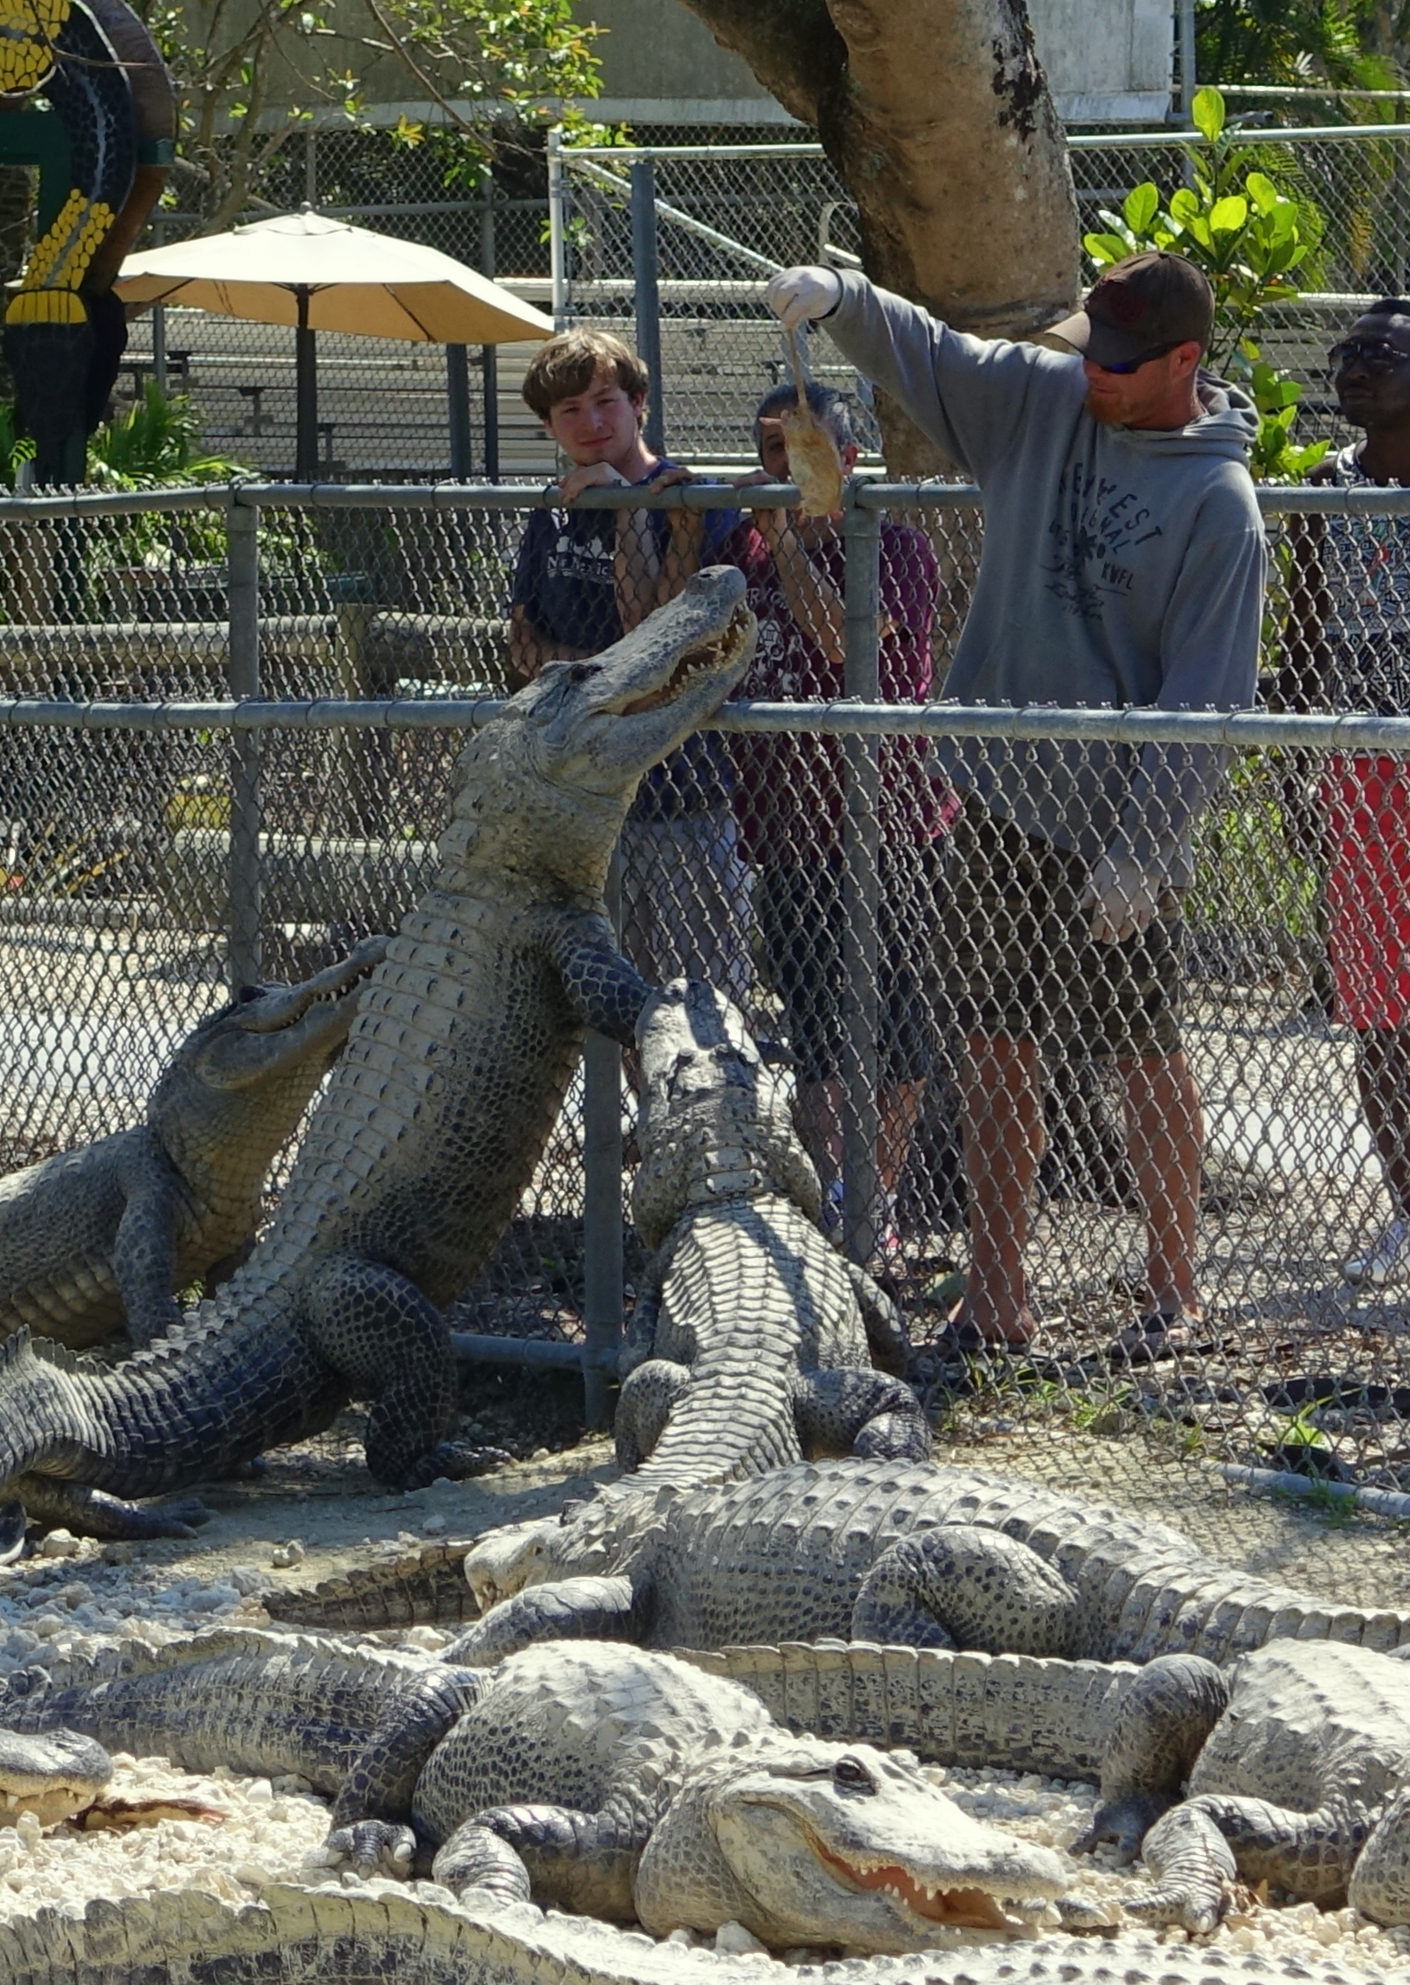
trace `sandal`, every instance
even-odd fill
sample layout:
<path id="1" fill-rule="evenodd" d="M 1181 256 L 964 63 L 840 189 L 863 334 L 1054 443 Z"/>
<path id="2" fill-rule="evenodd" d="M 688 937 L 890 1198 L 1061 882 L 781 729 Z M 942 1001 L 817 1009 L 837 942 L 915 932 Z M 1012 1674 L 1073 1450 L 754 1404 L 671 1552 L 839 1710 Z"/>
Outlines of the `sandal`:
<path id="1" fill-rule="evenodd" d="M 1150 1312 L 1122 1331 L 1109 1348 L 1108 1357 L 1113 1364 L 1142 1365 L 1187 1354 L 1199 1348 L 1198 1340 L 1205 1327 L 1204 1320 L 1180 1308 L 1180 1310 Z"/>

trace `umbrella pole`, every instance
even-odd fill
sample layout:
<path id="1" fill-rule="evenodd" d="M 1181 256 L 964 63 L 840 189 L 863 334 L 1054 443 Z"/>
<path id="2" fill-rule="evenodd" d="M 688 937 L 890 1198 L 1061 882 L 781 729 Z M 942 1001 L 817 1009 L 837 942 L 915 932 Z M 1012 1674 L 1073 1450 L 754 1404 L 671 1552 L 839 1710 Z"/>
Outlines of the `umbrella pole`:
<path id="1" fill-rule="evenodd" d="M 316 335 L 308 326 L 310 290 L 306 284 L 296 288 L 298 323 L 295 336 L 296 376 L 296 448 L 295 481 L 306 484 L 318 481 Z"/>
<path id="2" fill-rule="evenodd" d="M 463 344 L 449 344 L 445 347 L 449 414 L 450 461 L 452 479 L 460 482 L 469 481 L 471 474 L 471 434 L 468 359 L 467 347 Z"/>

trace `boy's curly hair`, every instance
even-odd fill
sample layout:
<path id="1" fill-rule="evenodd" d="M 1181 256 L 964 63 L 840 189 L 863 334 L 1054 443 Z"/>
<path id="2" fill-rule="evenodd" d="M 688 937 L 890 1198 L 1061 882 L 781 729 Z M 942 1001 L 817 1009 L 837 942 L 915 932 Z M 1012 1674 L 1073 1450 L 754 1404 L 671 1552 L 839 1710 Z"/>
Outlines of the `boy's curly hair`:
<path id="1" fill-rule="evenodd" d="M 543 344 L 533 358 L 523 380 L 522 396 L 538 419 L 547 421 L 555 404 L 587 390 L 602 371 L 613 371 L 617 383 L 629 397 L 646 396 L 650 380 L 641 359 L 617 337 L 605 331 L 584 328 L 561 333 Z"/>

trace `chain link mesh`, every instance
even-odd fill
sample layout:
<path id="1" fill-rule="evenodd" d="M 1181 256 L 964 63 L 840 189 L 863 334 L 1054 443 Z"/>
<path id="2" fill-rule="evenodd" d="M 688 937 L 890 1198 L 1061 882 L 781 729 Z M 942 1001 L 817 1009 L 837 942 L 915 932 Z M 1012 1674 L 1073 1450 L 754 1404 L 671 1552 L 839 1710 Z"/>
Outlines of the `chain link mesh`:
<path id="1" fill-rule="evenodd" d="M 840 1233 L 903 1297 L 933 1407 L 985 1414 L 1038 1444 L 1057 1416 L 1086 1429 L 1148 1433 L 1164 1452 L 1410 1485 L 1410 1246 L 1391 1247 L 1356 1286 L 1342 1272 L 1395 1215 L 1397 1066 L 1366 1061 L 1367 1035 L 1404 995 L 1410 739 L 1393 725 L 1350 745 L 1332 725 L 1267 717 L 1258 741 L 1224 752 L 1196 829 L 1189 891 L 1159 903 L 1166 950 L 1138 968 L 1086 940 L 1085 865 L 1001 833 L 962 791 L 936 698 L 982 531 L 974 499 L 920 490 L 881 523 L 876 646 L 847 645 L 845 545 L 830 523 L 802 527 L 787 509 L 714 509 L 698 528 L 710 557 L 741 563 L 763 628 L 742 711 L 680 750 L 644 783 L 621 844 L 624 945 L 653 980 L 695 971 L 739 999 L 766 1050 L 793 1065 L 801 1130 L 830 1185 Z M 0 724 L 0 1003 L 9 1071 L 3 1159 L 10 1169 L 134 1122 L 170 1047 L 226 996 L 237 745 L 200 710 L 228 694 L 229 498 L 223 491 L 113 515 L 96 503 L 4 505 L 0 646 L 6 697 L 107 705 L 100 722 Z M 320 728 L 300 714 L 306 699 L 501 697 L 533 666 L 514 603 L 534 609 L 532 530 L 621 599 L 669 590 L 675 511 L 566 514 L 506 489 L 499 509 L 406 498 L 317 509 L 268 500 L 259 511 L 260 694 L 291 705 L 258 746 L 263 970 L 302 979 L 370 930 L 392 928 L 429 881 L 454 774 L 455 725 Z M 975 999 L 1008 977 L 1032 1012 L 1047 1094 L 1024 1259 L 1039 1336 L 1024 1352 L 996 1360 L 944 1335 L 969 1250 L 962 1121 L 967 1083 L 972 1138 L 1004 1117 L 1004 1068 L 975 1062 Z M 498 1260 L 457 1313 L 476 1332 L 582 1334 L 583 1092 L 576 1088 Z M 1204 1117 L 1193 1247 L 1209 1321 L 1149 1347 L 1132 1330 L 1149 1306 L 1143 1190 L 1181 1157 L 1169 1098 L 1133 1096 L 1123 1061 L 1174 1045 L 1144 1005 L 1153 984 L 1174 1003 Z M 1410 515 L 1367 518 L 1347 498 L 1344 516 L 1292 523 L 1275 515 L 1265 683 L 1273 685 L 1320 634 L 1306 619 L 1335 536 L 1403 561 Z M 977 759 L 1044 778 L 1023 729 L 970 723 Z M 1070 763 L 1128 747 L 1090 711 L 1059 749 Z M 833 699 L 861 693 L 836 735 L 766 706 Z M 1401 628 L 1402 594 L 1371 591 L 1354 637 Z M 1077 961 L 1048 972 L 1069 939 Z"/>

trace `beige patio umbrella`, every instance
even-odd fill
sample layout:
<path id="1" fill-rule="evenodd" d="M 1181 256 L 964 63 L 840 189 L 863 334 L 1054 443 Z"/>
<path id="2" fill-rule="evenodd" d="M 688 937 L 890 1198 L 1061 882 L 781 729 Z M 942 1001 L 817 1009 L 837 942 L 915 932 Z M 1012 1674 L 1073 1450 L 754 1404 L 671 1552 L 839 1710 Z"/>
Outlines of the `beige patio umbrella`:
<path id="1" fill-rule="evenodd" d="M 381 235 L 305 208 L 299 212 L 126 257 L 113 289 L 126 304 L 172 303 L 296 329 L 297 476 L 308 481 L 316 476 L 317 428 L 315 334 L 320 330 L 457 346 L 548 338 L 553 334 L 552 320 L 488 278 L 433 247 Z"/>

